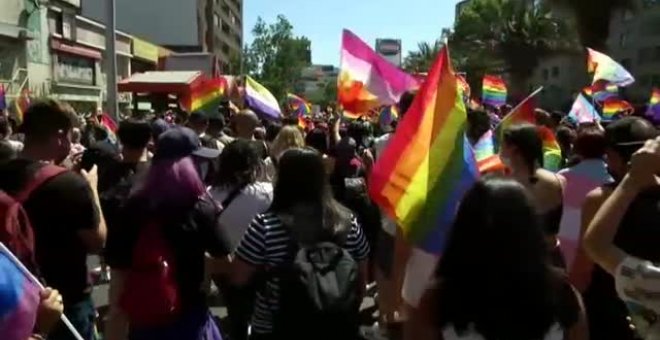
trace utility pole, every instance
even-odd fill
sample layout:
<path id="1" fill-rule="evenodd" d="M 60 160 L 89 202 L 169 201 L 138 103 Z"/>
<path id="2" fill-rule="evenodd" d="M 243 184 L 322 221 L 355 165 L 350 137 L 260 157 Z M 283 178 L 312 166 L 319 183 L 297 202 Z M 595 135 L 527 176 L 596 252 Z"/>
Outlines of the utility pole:
<path id="1" fill-rule="evenodd" d="M 105 50 L 106 66 L 107 97 L 106 106 L 107 112 L 117 123 L 119 122 L 117 100 L 117 72 L 116 49 L 116 38 L 115 34 L 116 30 L 116 5 L 115 0 L 106 0 L 106 46 Z"/>

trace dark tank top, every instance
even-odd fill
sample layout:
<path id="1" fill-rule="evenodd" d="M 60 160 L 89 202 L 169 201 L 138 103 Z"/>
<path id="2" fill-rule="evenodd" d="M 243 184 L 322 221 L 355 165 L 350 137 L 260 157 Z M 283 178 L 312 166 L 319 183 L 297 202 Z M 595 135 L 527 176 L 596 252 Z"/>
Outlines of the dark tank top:
<path id="1" fill-rule="evenodd" d="M 614 239 L 614 244 L 628 254 L 654 262 L 660 262 L 660 200 L 660 187 L 641 192 L 630 205 L 621 222 Z M 617 295 L 613 277 L 598 266 L 594 266 L 591 283 L 587 290 L 583 293 L 589 321 L 591 339 L 634 339 L 634 335 L 630 328 L 627 320 L 628 312 L 624 304 Z M 616 184 L 607 186 L 613 188 Z"/>

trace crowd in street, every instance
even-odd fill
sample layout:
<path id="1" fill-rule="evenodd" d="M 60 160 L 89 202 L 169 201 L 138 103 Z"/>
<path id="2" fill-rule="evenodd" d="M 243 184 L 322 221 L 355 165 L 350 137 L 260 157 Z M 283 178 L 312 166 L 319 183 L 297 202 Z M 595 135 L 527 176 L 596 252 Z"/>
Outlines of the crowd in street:
<path id="1" fill-rule="evenodd" d="M 217 112 L 164 112 L 127 116 L 113 132 L 96 114 L 82 124 L 71 108 L 52 99 L 31 103 L 19 128 L 6 116 L 0 117 L 0 189 L 20 203 L 26 214 L 21 226 L 30 230 L 0 230 L 3 242 L 45 286 L 36 309 L 22 311 L 32 317 L 29 339 L 77 339 L 60 317 L 63 313 L 82 339 L 132 340 L 179 339 L 350 339 L 369 338 L 470 340 L 485 339 L 531 340 L 536 339 L 660 339 L 658 292 L 660 288 L 660 228 L 660 140 L 655 125 L 635 114 L 607 123 L 573 124 L 561 115 L 536 109 L 536 122 L 553 132 L 561 147 L 561 158 L 550 166 L 536 125 L 518 123 L 503 130 L 499 154 L 503 167 L 484 174 L 462 199 L 441 258 L 417 303 L 402 300 L 397 260 L 410 252 L 397 234 L 397 225 L 368 198 L 369 174 L 397 128 L 397 121 L 383 128 L 366 119 L 346 120 L 329 106 L 302 128 L 295 117 L 277 122 L 263 120 L 250 109 L 231 110 L 225 101 Z M 109 281 L 109 310 L 101 336 L 87 262 L 89 254 L 101 255 L 103 277 Z M 481 108 L 469 108 L 467 135 L 472 145 L 493 128 L 506 112 Z M 365 333 L 359 317 L 360 305 L 366 295 L 376 295 L 378 322 Z M 227 321 L 219 322 L 209 311 L 209 298 L 218 293 L 228 311 Z M 403 116 L 414 99 L 413 92 L 402 95 L 398 110 Z M 8 327 L 0 318 L 0 339 L 13 339 Z M 0 274 L 0 302 L 7 301 L 3 288 Z M 561 237 L 572 230 L 573 238 Z"/>

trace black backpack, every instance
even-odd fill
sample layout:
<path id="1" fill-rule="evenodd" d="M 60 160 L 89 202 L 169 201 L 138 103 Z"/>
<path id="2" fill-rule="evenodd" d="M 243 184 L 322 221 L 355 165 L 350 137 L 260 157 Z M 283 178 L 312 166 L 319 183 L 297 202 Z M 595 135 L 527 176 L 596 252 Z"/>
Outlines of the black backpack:
<path id="1" fill-rule="evenodd" d="M 283 339 L 358 339 L 359 309 L 361 302 L 358 264 L 348 252 L 336 243 L 330 242 L 322 242 L 309 246 L 296 244 L 294 250 L 296 255 L 290 264 L 276 269 L 276 275 L 279 279 L 279 309 L 274 316 L 274 334 Z"/>

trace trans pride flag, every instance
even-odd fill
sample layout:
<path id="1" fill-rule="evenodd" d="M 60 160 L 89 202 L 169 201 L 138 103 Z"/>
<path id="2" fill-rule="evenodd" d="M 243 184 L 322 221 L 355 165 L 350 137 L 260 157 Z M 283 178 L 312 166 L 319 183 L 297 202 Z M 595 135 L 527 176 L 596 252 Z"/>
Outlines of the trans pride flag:
<path id="1" fill-rule="evenodd" d="M 507 94 L 507 89 L 505 84 L 502 78 L 497 76 L 490 75 L 486 75 L 483 79 L 482 98 L 482 103 L 495 107 L 499 107 L 506 104 Z"/>
<path id="2" fill-rule="evenodd" d="M 610 57 L 602 53 L 589 48 L 588 49 L 588 73 L 594 73 L 593 83 L 602 80 L 615 84 L 615 85 L 624 87 L 632 84 L 635 80 L 633 76 L 622 66 Z"/>
<path id="3" fill-rule="evenodd" d="M 418 88 L 419 84 L 415 78 L 399 69 L 379 55 L 358 37 L 349 30 L 344 30 L 342 40 L 340 73 L 338 79 L 338 100 L 345 111 L 349 112 L 354 116 L 365 114 L 375 108 L 385 105 L 393 105 L 397 103 L 404 92 Z"/>
<path id="4" fill-rule="evenodd" d="M 457 208 L 464 194 L 475 182 L 479 175 L 472 149 L 465 135 L 467 120 L 465 104 L 451 64 L 447 46 L 440 53 L 432 68 L 426 81 L 406 114 L 399 123 L 387 147 L 374 165 L 370 181 L 369 192 L 374 201 L 401 227 L 404 237 L 418 248 L 435 255 L 441 254 Z"/>
<path id="5" fill-rule="evenodd" d="M 581 123 L 596 122 L 600 121 L 600 117 L 596 110 L 593 106 L 582 94 L 578 94 L 578 95 L 568 115 L 570 119 L 579 124 Z"/>
<path id="6" fill-rule="evenodd" d="M 33 331 L 36 319 L 36 314 L 40 301 L 40 288 L 30 280 L 17 263 L 17 260 L 3 244 L 0 248 L 0 332 L 3 340 L 24 340 L 29 338 Z"/>

